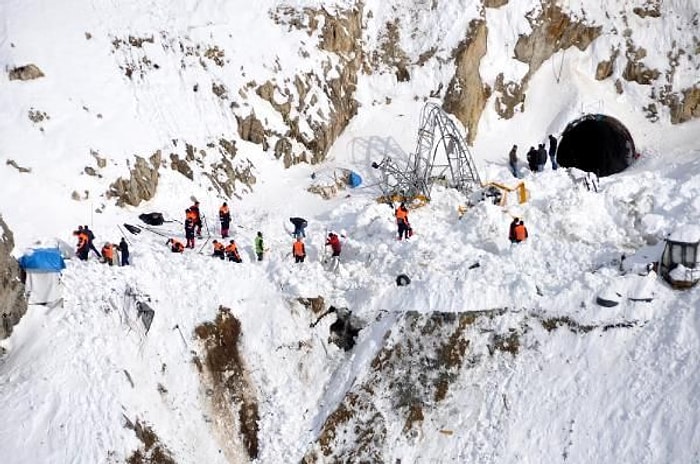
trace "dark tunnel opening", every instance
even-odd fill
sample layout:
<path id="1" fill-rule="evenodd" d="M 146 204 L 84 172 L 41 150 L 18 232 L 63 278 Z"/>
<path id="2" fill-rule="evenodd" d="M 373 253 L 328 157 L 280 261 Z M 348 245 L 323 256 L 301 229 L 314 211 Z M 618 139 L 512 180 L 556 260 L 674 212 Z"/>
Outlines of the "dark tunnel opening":
<path id="1" fill-rule="evenodd" d="M 564 167 L 575 167 L 584 171 L 592 172 L 602 177 L 621 172 L 631 164 L 635 157 L 636 152 L 633 139 L 624 125 L 614 118 L 598 114 L 589 114 L 569 123 L 562 134 L 557 153 L 558 164 Z"/>

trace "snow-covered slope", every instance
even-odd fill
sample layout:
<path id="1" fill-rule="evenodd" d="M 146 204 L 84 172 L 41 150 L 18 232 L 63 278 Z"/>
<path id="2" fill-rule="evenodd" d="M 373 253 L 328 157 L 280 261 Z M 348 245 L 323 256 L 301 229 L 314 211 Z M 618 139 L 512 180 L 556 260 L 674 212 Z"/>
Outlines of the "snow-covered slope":
<path id="1" fill-rule="evenodd" d="M 71 259 L 63 276 L 65 300 L 62 309 L 32 306 L 3 347 L 0 365 L 0 462 L 247 462 L 694 462 L 700 459 L 700 376 L 700 290 L 673 291 L 652 273 L 645 277 L 620 272 L 620 257 L 643 249 L 655 254 L 665 234 L 700 221 L 700 150 L 697 143 L 698 119 L 672 125 L 673 113 L 657 96 L 697 87 L 697 45 L 691 33 L 700 8 L 697 1 L 648 2 L 635 13 L 623 2 L 555 2 L 581 24 L 602 30 L 583 51 L 572 45 L 555 51 L 536 69 L 514 57 L 519 35 L 535 35 L 541 13 L 552 9 L 530 0 L 504 3 L 397 1 L 294 1 L 224 2 L 0 2 L 0 59 L 7 70 L 34 62 L 46 76 L 24 82 L 0 75 L 0 212 L 15 234 L 17 256 L 37 241 L 72 240 L 76 224 L 90 224 L 100 244 L 118 240 L 121 223 L 136 223 L 139 212 L 160 211 L 177 221 L 194 197 L 202 203 L 207 232 L 218 234 L 217 211 L 221 201 L 229 201 L 243 265 L 209 258 L 210 245 L 175 256 L 164 246 L 165 236 L 183 236 L 179 222 L 168 222 L 155 233 L 130 234 L 133 265 L 124 269 Z M 523 171 L 531 201 L 503 208 L 482 202 L 458 216 L 465 199 L 455 191 L 436 186 L 431 203 L 409 213 L 415 236 L 397 243 L 392 209 L 375 201 L 380 192 L 372 163 L 387 155 L 403 160 L 415 147 L 419 111 L 426 100 L 442 102 L 460 70 L 455 51 L 467 39 L 473 20 L 487 21 L 487 51 L 477 66 L 480 82 L 492 90 L 476 123 L 473 150 L 483 178 L 513 184 L 505 156 L 512 145 L 536 145 L 585 112 L 613 115 L 628 127 L 643 157 L 624 172 L 601 180 L 599 193 L 587 190 L 561 169 L 536 175 Z M 320 314 L 307 300 L 321 295 L 326 306 L 349 307 L 364 326 L 352 351 L 345 352 L 327 340 L 333 315 L 310 327 Z M 118 177 L 129 179 L 137 156 L 144 158 L 147 173 L 155 172 L 154 195 L 134 206 L 120 206 L 106 194 Z M 306 189 L 337 167 L 361 173 L 364 184 L 326 201 Z M 308 218 L 307 262 L 298 266 L 291 260 L 290 215 Z M 327 230 L 345 234 L 341 268 L 336 275 L 322 265 Z M 506 240 L 512 215 L 524 218 L 531 238 L 517 247 Z M 623 77 L 629 60 L 661 74 L 648 85 Z M 135 315 L 133 292 L 156 312 L 148 335 Z M 510 117 L 503 116 L 504 94 L 516 87 L 527 96 Z M 269 249 L 263 262 L 254 261 L 253 238 L 261 230 Z M 615 308 L 596 305 L 597 295 L 619 293 Z M 613 62 L 611 75 L 596 81 L 597 66 L 606 59 Z M 402 272 L 412 277 L 409 287 L 397 287 L 394 279 Z M 312 140 L 334 143 L 314 154 Z M 243 121 L 253 113 L 260 126 Z"/>

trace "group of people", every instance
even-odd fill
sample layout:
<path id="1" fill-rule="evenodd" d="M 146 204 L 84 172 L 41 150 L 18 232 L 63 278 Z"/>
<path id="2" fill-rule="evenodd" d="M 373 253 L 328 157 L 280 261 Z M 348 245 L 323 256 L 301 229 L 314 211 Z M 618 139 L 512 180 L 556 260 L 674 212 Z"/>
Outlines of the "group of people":
<path id="1" fill-rule="evenodd" d="M 532 145 L 526 155 L 529 169 L 533 172 L 542 172 L 546 164 L 548 155 L 551 161 L 552 169 L 556 170 L 558 166 L 556 157 L 558 141 L 553 135 L 548 135 L 549 145 L 549 149 L 545 150 L 545 144 L 539 144 L 536 150 Z M 518 166 L 517 145 L 513 145 L 509 154 L 509 166 L 513 176 L 518 177 Z"/>
<path id="2" fill-rule="evenodd" d="M 77 229 L 73 231 L 73 235 L 77 237 L 78 241 L 76 251 L 76 255 L 80 260 L 87 261 L 91 250 L 106 264 L 111 265 L 118 265 L 125 266 L 129 265 L 129 246 L 123 236 L 119 244 L 114 244 L 107 241 L 102 248 L 102 254 L 98 251 L 94 244 L 95 236 L 92 230 L 86 225 L 79 225 Z"/>

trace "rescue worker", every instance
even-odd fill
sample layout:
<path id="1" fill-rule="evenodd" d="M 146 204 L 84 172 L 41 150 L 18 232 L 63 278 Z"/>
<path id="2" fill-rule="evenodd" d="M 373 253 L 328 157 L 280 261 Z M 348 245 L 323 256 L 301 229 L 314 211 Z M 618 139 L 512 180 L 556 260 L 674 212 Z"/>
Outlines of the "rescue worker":
<path id="1" fill-rule="evenodd" d="M 297 236 L 296 241 L 293 243 L 292 254 L 295 259 L 295 263 L 303 263 L 306 255 L 305 250 L 305 246 L 303 242 L 301 237 Z"/>
<path id="2" fill-rule="evenodd" d="M 217 240 L 213 240 L 213 252 L 212 256 L 214 257 L 218 257 L 223 260 L 225 257 L 225 249 L 224 245 Z"/>
<path id="3" fill-rule="evenodd" d="M 263 260 L 264 246 L 263 237 L 262 232 L 258 231 L 254 242 L 254 247 L 258 262 Z"/>
<path id="4" fill-rule="evenodd" d="M 519 243 L 523 241 L 528 237 L 528 233 L 526 228 L 522 220 L 517 217 L 515 217 L 510 225 L 509 236 L 509 240 L 513 243 Z"/>
<path id="5" fill-rule="evenodd" d="M 195 248 L 195 223 L 193 218 L 193 214 L 189 208 L 186 212 L 187 215 L 184 224 L 186 243 L 186 248 Z"/>
<path id="6" fill-rule="evenodd" d="M 129 265 L 129 250 L 128 245 L 124 237 L 123 236 L 117 248 L 121 254 L 121 266 L 125 266 Z"/>
<path id="7" fill-rule="evenodd" d="M 112 244 L 107 242 L 103 245 L 102 252 L 103 262 L 111 266 L 114 264 L 115 252 L 115 251 Z"/>
<path id="8" fill-rule="evenodd" d="M 558 166 L 556 159 L 557 145 L 558 144 L 557 140 L 553 135 L 549 135 L 548 140 L 549 138 L 549 149 L 548 153 L 551 161 L 552 167 L 553 170 L 557 170 Z"/>
<path id="9" fill-rule="evenodd" d="M 293 224 L 295 228 L 293 233 L 293 237 L 297 238 L 301 237 L 305 238 L 306 237 L 305 233 L 305 229 L 308 224 L 306 220 L 302 218 L 298 217 L 290 217 L 289 219 Z"/>
<path id="10" fill-rule="evenodd" d="M 89 250 L 88 241 L 88 234 L 84 230 L 82 226 L 79 226 L 77 231 L 73 231 L 73 235 L 77 236 L 78 240 L 76 251 L 76 255 L 80 260 L 87 261 L 88 257 Z"/>
<path id="11" fill-rule="evenodd" d="M 526 156 L 528 162 L 528 166 L 529 168 L 532 172 L 536 172 L 537 170 L 537 166 L 538 162 L 537 157 L 537 152 L 533 146 L 531 146 Z"/>
<path id="12" fill-rule="evenodd" d="M 402 202 L 395 212 L 396 221 L 398 228 L 398 236 L 397 240 L 408 239 L 412 235 L 412 231 L 409 224 L 408 219 L 408 210 L 404 203 Z"/>
<path id="13" fill-rule="evenodd" d="M 193 205 L 189 208 L 193 216 L 194 224 L 196 228 L 196 235 L 201 239 L 201 233 L 202 223 L 200 210 L 199 205 L 199 201 L 195 201 Z"/>
<path id="14" fill-rule="evenodd" d="M 514 177 L 518 178 L 517 167 L 518 160 L 517 155 L 517 145 L 513 145 L 513 146 L 509 154 L 509 166 L 512 173 Z"/>
<path id="15" fill-rule="evenodd" d="M 183 253 L 185 249 L 185 246 L 179 241 L 177 239 L 171 238 L 166 243 L 166 245 L 170 245 L 171 247 L 171 251 L 174 253 Z"/>
<path id="16" fill-rule="evenodd" d="M 333 232 L 329 232 L 327 240 L 325 245 L 330 246 L 332 251 L 332 255 L 330 261 L 328 270 L 337 271 L 339 267 L 339 259 L 341 252 L 342 247 L 338 235 Z"/>
<path id="17" fill-rule="evenodd" d="M 229 209 L 225 201 L 219 209 L 219 216 L 221 227 L 221 234 L 222 238 L 227 238 L 229 235 L 229 230 L 231 218 Z"/>
<path id="18" fill-rule="evenodd" d="M 227 246 L 226 245 L 225 252 L 227 257 L 229 261 L 232 261 L 238 263 L 242 262 L 237 246 L 233 238 Z"/>
<path id="19" fill-rule="evenodd" d="M 96 254 L 98 258 L 101 258 L 101 256 L 94 244 L 94 240 L 95 238 L 94 233 L 89 229 L 90 228 L 86 225 L 83 226 L 83 231 L 87 234 L 88 238 L 88 246 L 89 250 L 92 250 Z"/>
<path id="20" fill-rule="evenodd" d="M 543 143 L 538 145 L 537 156 L 537 168 L 538 172 L 540 172 L 544 171 L 544 167 L 546 163 L 547 159 L 547 153 Z"/>

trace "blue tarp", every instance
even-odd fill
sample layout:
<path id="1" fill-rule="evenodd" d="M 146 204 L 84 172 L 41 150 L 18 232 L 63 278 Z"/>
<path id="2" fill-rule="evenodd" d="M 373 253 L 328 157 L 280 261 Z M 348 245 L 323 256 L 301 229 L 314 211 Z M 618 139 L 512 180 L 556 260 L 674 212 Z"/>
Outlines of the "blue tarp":
<path id="1" fill-rule="evenodd" d="M 37 272 L 59 272 L 66 267 L 62 256 L 58 248 L 42 248 L 40 249 L 34 249 L 23 256 L 19 260 L 19 264 L 23 269 Z"/>
<path id="2" fill-rule="evenodd" d="M 351 171 L 349 177 L 348 182 L 350 186 L 350 187 L 354 188 L 362 184 L 362 180 L 361 176 L 353 171 Z"/>

